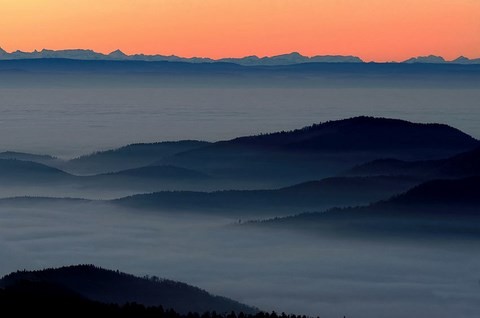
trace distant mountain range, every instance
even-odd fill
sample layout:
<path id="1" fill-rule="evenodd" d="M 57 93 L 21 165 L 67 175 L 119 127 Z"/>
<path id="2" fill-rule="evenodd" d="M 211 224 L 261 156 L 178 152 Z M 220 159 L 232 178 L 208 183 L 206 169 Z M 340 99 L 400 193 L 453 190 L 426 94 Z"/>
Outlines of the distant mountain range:
<path id="1" fill-rule="evenodd" d="M 342 59 L 337 63 L 316 59 L 301 63 L 297 58 L 287 63 L 283 57 L 267 63 L 242 65 L 232 60 L 202 63 L 194 63 L 190 60 L 161 60 L 147 61 L 143 60 L 42 58 L 6 59 L 0 58 L 0 86 L 5 88 L 34 87 L 40 88 L 49 87 L 116 87 L 121 88 L 172 87 L 255 87 L 328 88 L 373 88 L 457 88 L 464 89 L 469 88 L 480 89 L 480 64 L 434 63 L 352 63 Z"/>
<path id="2" fill-rule="evenodd" d="M 403 62 L 404 63 L 418 63 L 439 64 L 451 63 L 454 64 L 480 64 L 480 58 L 472 59 L 467 58 L 463 56 L 461 56 L 456 59 L 449 61 L 445 60 L 444 58 L 440 56 L 431 55 L 429 56 L 423 56 L 411 58 Z"/>
<path id="3" fill-rule="evenodd" d="M 20 271 L 4 276 L 0 281 L 0 290 L 32 291 L 32 287 L 39 286 L 38 290 L 50 291 L 54 290 L 62 292 L 53 296 L 61 300 L 61 295 L 76 295 L 88 300 L 109 304 L 123 305 L 127 303 L 135 303 L 147 306 L 161 306 L 166 309 L 172 309 L 183 314 L 190 312 L 202 313 L 208 311 L 216 311 L 220 313 L 235 311 L 234 312 L 254 313 L 258 310 L 230 299 L 212 295 L 202 289 L 179 282 L 154 277 L 142 278 L 117 271 L 108 270 L 90 265 L 73 266 L 35 271 Z"/>
<path id="4" fill-rule="evenodd" d="M 0 48 L 0 60 L 19 59 L 29 59 L 56 58 L 82 60 L 106 60 L 129 61 L 162 61 L 177 62 L 200 63 L 213 63 L 218 62 L 239 64 L 245 66 L 272 66 L 287 65 L 307 63 L 363 63 L 364 61 L 358 57 L 354 56 L 330 55 L 304 56 L 297 52 L 267 57 L 250 56 L 239 58 L 225 58 L 217 59 L 194 57 L 190 58 L 186 58 L 173 55 L 168 56 L 162 55 L 150 55 L 140 54 L 128 55 L 119 50 L 114 51 L 108 54 L 99 53 L 92 50 L 79 49 L 57 50 L 51 50 L 45 49 L 31 52 L 15 51 L 10 53 Z M 480 59 L 469 59 L 463 56 L 451 61 L 446 61 L 443 57 L 430 55 L 432 56 L 416 57 L 407 60 L 403 63 L 429 63 L 442 64 L 446 63 L 463 64 L 480 64 Z"/>

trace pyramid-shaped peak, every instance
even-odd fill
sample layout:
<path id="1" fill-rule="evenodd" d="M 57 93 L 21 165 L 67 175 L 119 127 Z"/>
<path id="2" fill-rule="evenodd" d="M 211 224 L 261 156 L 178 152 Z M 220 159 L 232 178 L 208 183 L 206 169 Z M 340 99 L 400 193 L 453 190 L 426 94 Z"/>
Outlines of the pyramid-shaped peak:
<path id="1" fill-rule="evenodd" d="M 451 62 L 456 63 L 468 63 L 472 61 L 468 58 L 464 56 L 459 56 L 459 57 Z"/>
<path id="2" fill-rule="evenodd" d="M 126 57 L 127 55 L 119 49 L 118 49 L 114 51 L 109 54 L 107 54 L 111 57 Z"/>

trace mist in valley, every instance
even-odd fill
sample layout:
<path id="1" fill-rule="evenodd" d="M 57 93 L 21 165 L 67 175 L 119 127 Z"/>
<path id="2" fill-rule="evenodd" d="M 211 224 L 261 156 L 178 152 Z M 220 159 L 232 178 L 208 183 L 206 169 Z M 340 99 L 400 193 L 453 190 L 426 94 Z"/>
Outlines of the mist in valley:
<path id="1" fill-rule="evenodd" d="M 109 204 L 84 201 L 23 199 L 2 202 L 0 206 L 1 274 L 24 268 L 39 269 L 46 267 L 88 263 L 141 275 L 154 275 L 186 282 L 263 309 L 333 317 L 343 316 L 366 317 L 387 315 L 391 317 L 420 316 L 424 315 L 440 317 L 473 317 L 480 309 L 480 263 L 478 242 L 461 240 L 447 242 L 433 239 L 420 241 L 358 240 L 351 237 L 339 237 L 293 231 L 256 229 L 238 224 L 238 219 L 201 214 L 194 211 L 183 213 L 168 211 L 148 212 L 115 207 Z"/>
<path id="2" fill-rule="evenodd" d="M 319 122 L 362 115 L 381 116 L 424 122 L 439 122 L 449 124 L 475 136 L 480 136 L 480 116 L 476 111 L 480 97 L 480 89 L 469 89 L 424 87 L 412 88 L 379 87 L 353 88 L 348 86 L 303 88 L 293 87 L 198 87 L 185 85 L 181 87 L 110 87 L 106 84 L 95 87 L 58 87 L 34 88 L 28 87 L 0 88 L 0 143 L 3 150 L 48 154 L 67 159 L 95 151 L 113 148 L 136 142 L 153 142 L 171 140 L 193 139 L 211 141 L 225 140 L 239 136 L 293 129 Z"/>
<path id="3" fill-rule="evenodd" d="M 448 69 L 406 67 L 399 76 L 391 76 L 390 65 L 366 65 L 373 72 L 341 73 L 319 64 L 317 71 L 277 69 L 218 75 L 177 75 L 159 73 L 82 73 L 50 74 L 48 60 L 44 71 L 20 72 L 5 69 L 0 80 L 0 277 L 13 271 L 89 263 L 141 276 L 150 275 L 181 281 L 264 310 L 324 317 L 477 317 L 480 310 L 480 250 L 477 227 L 472 227 L 473 236 L 461 235 L 446 238 L 440 230 L 419 239 L 405 230 L 396 239 L 383 235 L 322 231 L 323 215 L 293 217 L 304 212 L 321 212 L 336 207 L 359 213 L 370 208 L 347 209 L 374 204 L 390 199 L 430 180 L 478 176 L 480 126 L 478 72 L 461 70 L 452 77 Z M 362 115 L 394 118 L 423 123 L 445 123 L 463 131 L 443 125 L 422 125 L 381 118 L 359 117 L 299 129 L 307 125 Z M 454 212 L 478 214 L 478 199 L 468 201 L 468 211 L 461 195 Z M 388 225 L 395 229 L 399 218 L 407 230 L 419 207 L 413 204 L 412 214 L 392 220 Z M 436 185 L 425 192 L 429 198 L 439 198 L 452 192 Z M 182 144 L 132 144 L 195 139 Z M 258 224 L 247 221 L 292 216 L 293 223 L 281 218 Z M 463 185 L 480 185 L 478 178 Z M 357 226 L 347 217 L 342 224 Z M 426 215 L 436 224 L 436 215 Z M 394 161 L 373 161 L 394 157 Z"/>

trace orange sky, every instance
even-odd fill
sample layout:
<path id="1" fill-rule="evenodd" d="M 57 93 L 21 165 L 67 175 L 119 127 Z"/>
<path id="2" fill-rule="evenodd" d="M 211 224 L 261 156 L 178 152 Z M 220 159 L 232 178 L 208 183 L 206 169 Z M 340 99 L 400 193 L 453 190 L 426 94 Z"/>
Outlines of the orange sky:
<path id="1" fill-rule="evenodd" d="M 296 51 L 306 55 L 342 54 L 359 56 L 367 60 L 385 61 L 405 59 L 412 56 L 435 54 L 450 59 L 463 55 L 470 57 L 480 57 L 480 0 L 0 0 L 0 46 L 8 51 L 41 49 L 88 48 L 107 53 L 118 48 L 127 53 L 172 54 L 189 57 L 193 56 L 218 57 L 254 55 L 272 55 Z"/>

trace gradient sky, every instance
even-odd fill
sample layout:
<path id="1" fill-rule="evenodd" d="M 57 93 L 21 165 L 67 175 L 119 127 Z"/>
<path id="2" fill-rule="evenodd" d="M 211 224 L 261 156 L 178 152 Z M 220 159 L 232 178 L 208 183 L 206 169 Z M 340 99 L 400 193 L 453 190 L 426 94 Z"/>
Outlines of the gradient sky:
<path id="1" fill-rule="evenodd" d="M 471 57 L 480 57 L 480 0 L 100 0 L 0 0 L 0 46 L 8 51 L 17 50 L 87 48 L 106 53 L 118 48 L 127 53 L 172 54 L 189 57 L 198 56 L 217 58 L 230 56 L 237 57 L 248 55 L 272 55 L 296 51 L 306 55 L 329 54 L 356 55 L 368 60 L 385 61 L 406 59 L 412 56 L 435 54 L 452 60 L 460 55 Z"/>

